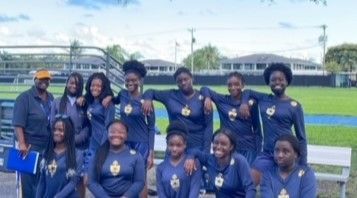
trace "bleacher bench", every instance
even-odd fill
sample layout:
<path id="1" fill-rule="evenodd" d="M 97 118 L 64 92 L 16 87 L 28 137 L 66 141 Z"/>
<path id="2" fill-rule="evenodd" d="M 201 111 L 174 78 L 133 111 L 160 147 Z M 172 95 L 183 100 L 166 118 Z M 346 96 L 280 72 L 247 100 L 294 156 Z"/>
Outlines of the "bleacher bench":
<path id="1" fill-rule="evenodd" d="M 316 145 L 308 145 L 308 158 L 307 160 L 310 165 L 317 165 L 330 166 L 341 167 L 342 169 L 339 174 L 333 173 L 324 172 L 320 172 L 316 171 L 315 174 L 317 180 L 332 181 L 339 182 L 341 190 L 340 191 L 340 198 L 344 198 L 346 193 L 346 185 L 349 178 L 351 165 L 351 159 L 352 149 L 347 147 L 324 146 Z"/>

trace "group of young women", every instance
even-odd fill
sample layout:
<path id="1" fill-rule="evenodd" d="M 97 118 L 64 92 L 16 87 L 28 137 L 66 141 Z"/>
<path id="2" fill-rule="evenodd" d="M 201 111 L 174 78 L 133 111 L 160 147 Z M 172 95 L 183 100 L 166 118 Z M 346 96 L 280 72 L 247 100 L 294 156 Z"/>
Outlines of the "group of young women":
<path id="1" fill-rule="evenodd" d="M 158 165 L 156 172 L 157 193 L 159 197 L 198 197 L 202 187 L 220 197 L 256 197 L 256 186 L 260 185 L 262 197 L 316 197 L 316 184 L 313 171 L 306 164 L 306 149 L 307 145 L 302 108 L 299 103 L 285 94 L 286 87 L 291 83 L 292 77 L 291 69 L 283 64 L 271 64 L 264 72 L 264 80 L 271 88 L 273 94 L 265 94 L 250 90 L 243 90 L 245 84 L 243 76 L 237 72 L 229 74 L 227 82 L 229 94 L 221 94 L 203 86 L 200 91 L 193 88 L 193 78 L 190 70 L 184 67 L 179 67 L 173 75 L 179 89 L 161 90 L 149 89 L 142 94 L 141 90 L 146 72 L 144 65 L 137 61 L 128 61 L 122 66 L 125 73 L 125 87 L 114 97 L 109 81 L 103 73 L 95 73 L 90 76 L 85 86 L 86 93 L 82 98 L 82 93 L 84 85 L 82 76 L 74 72 L 68 77 L 63 95 L 52 103 L 50 118 L 52 129 L 49 142 L 41 163 L 40 177 L 36 197 L 84 197 L 86 185 L 95 197 L 147 197 L 146 178 L 146 170 L 153 167 L 154 156 L 155 114 L 152 101 L 156 100 L 164 105 L 168 113 L 169 124 L 167 128 L 167 151 L 163 162 Z M 220 121 L 220 128 L 213 134 L 213 110 L 212 101 L 216 106 Z M 115 104 L 120 104 L 120 120 L 115 119 Z"/>

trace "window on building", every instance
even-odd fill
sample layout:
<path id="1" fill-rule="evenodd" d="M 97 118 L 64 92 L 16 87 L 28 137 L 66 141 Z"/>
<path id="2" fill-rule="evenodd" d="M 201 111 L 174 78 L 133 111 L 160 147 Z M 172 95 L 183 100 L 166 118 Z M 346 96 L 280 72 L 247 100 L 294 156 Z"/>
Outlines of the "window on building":
<path id="1" fill-rule="evenodd" d="M 225 70 L 231 70 L 231 64 L 229 63 L 223 63 L 222 65 L 222 69 Z"/>
<path id="2" fill-rule="evenodd" d="M 233 69 L 236 70 L 241 70 L 242 68 L 242 64 L 236 63 L 234 64 L 233 65 Z"/>
<path id="3" fill-rule="evenodd" d="M 254 70 L 254 68 L 253 64 L 249 63 L 245 63 L 244 68 L 246 70 Z"/>
<path id="4" fill-rule="evenodd" d="M 266 68 L 266 64 L 264 63 L 257 63 L 256 67 L 258 71 L 259 70 L 264 70 Z"/>
<path id="5" fill-rule="evenodd" d="M 159 69 L 161 71 L 167 71 L 167 68 L 164 66 L 160 66 Z"/>

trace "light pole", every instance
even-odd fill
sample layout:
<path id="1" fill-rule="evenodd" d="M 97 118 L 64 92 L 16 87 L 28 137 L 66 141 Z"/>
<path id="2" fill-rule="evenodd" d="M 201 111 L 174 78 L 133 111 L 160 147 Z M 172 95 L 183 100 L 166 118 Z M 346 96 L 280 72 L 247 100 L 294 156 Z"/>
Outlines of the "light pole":
<path id="1" fill-rule="evenodd" d="M 192 29 L 187 30 L 191 32 L 191 72 L 194 73 L 194 60 L 193 47 L 194 42 L 195 44 L 195 39 L 193 33 L 195 30 L 194 28 L 190 28 Z"/>

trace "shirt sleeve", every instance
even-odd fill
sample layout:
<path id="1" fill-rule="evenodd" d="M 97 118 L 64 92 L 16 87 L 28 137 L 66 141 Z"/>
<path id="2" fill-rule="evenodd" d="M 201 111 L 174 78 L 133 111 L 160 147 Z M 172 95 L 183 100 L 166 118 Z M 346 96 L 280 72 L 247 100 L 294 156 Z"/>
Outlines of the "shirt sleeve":
<path id="1" fill-rule="evenodd" d="M 199 161 L 202 165 L 206 165 L 208 160 L 210 156 L 210 154 L 199 150 L 200 149 L 195 148 L 191 148 L 193 149 L 188 149 L 187 154 L 188 152 L 188 156 L 192 156 L 198 159 Z"/>
<path id="2" fill-rule="evenodd" d="M 204 150 L 206 153 L 210 153 L 211 145 L 211 140 L 213 132 L 213 113 L 207 114 L 209 115 L 204 114 L 205 118 L 205 122 L 204 137 Z"/>
<path id="3" fill-rule="evenodd" d="M 270 175 L 268 171 L 264 173 L 263 172 L 262 181 L 260 187 L 261 194 L 262 198 L 270 198 L 274 197 L 272 186 L 271 179 L 269 176 Z"/>
<path id="4" fill-rule="evenodd" d="M 50 125 L 51 127 L 54 123 L 55 119 L 55 117 L 58 113 L 58 108 L 59 102 L 56 98 L 56 100 L 54 100 L 51 107 L 50 116 Z"/>
<path id="5" fill-rule="evenodd" d="M 244 188 L 246 193 L 245 197 L 248 198 L 255 198 L 256 194 L 256 189 L 251 177 L 249 164 L 248 163 L 245 157 L 241 156 L 240 156 L 236 159 L 238 164 L 238 168 L 239 174 L 241 177 L 242 184 Z"/>
<path id="6" fill-rule="evenodd" d="M 147 116 L 146 115 L 147 121 L 147 123 L 149 135 L 149 148 L 150 150 L 154 150 L 155 133 L 155 110 L 154 112 Z"/>
<path id="7" fill-rule="evenodd" d="M 88 188 L 94 196 L 95 197 L 97 197 L 110 198 L 103 188 L 102 187 L 98 181 L 98 178 L 96 178 L 96 168 L 95 161 L 93 161 L 89 166 L 89 173 L 88 177 L 89 181 Z"/>
<path id="8" fill-rule="evenodd" d="M 167 196 L 165 194 L 162 179 L 162 167 L 161 165 L 163 164 L 161 164 L 157 167 L 156 172 L 156 184 L 158 196 L 160 198 L 166 198 Z"/>
<path id="9" fill-rule="evenodd" d="M 86 118 L 84 118 L 84 119 L 81 130 L 80 131 L 78 134 L 75 134 L 75 144 L 78 145 L 84 144 L 89 138 L 90 134 L 89 129 L 89 120 Z"/>
<path id="10" fill-rule="evenodd" d="M 204 97 L 208 97 L 212 99 L 211 100 L 215 103 L 224 101 L 225 96 L 222 94 L 220 94 L 214 91 L 207 87 L 201 87 L 200 92 Z"/>
<path id="11" fill-rule="evenodd" d="M 295 132 L 297 139 L 298 139 L 301 151 L 300 162 L 301 165 L 307 165 L 307 141 L 304 122 L 304 117 L 302 108 L 300 104 L 299 103 L 296 107 L 296 111 L 294 113 L 293 120 Z"/>
<path id="12" fill-rule="evenodd" d="M 144 178 L 147 178 L 143 175 L 145 175 L 145 168 L 143 159 L 140 154 L 136 154 L 137 158 L 134 170 L 133 182 L 129 189 L 124 193 L 124 196 L 129 197 L 134 197 L 138 195 L 138 192 L 142 192 L 141 191 L 143 188 L 145 183 Z"/>
<path id="13" fill-rule="evenodd" d="M 27 121 L 27 117 L 29 109 L 28 104 L 28 99 L 26 96 L 26 94 L 20 94 L 22 95 L 18 96 L 15 102 L 13 112 L 13 121 L 12 119 L 13 126 L 25 128 Z"/>
<path id="14" fill-rule="evenodd" d="M 43 194 L 44 195 L 46 187 L 45 180 L 45 172 L 44 168 L 41 168 L 40 172 L 40 176 L 39 181 L 37 186 L 36 197 L 37 198 L 42 198 Z"/>
<path id="15" fill-rule="evenodd" d="M 112 102 L 115 104 L 120 104 L 121 91 L 120 91 L 117 96 L 112 99 Z"/>
<path id="16" fill-rule="evenodd" d="M 159 90 L 149 89 L 143 94 L 143 98 L 146 100 L 155 100 L 160 102 L 164 104 L 166 103 L 170 96 L 170 90 Z"/>
<path id="17" fill-rule="evenodd" d="M 310 169 L 307 169 L 305 173 L 302 177 L 300 191 L 300 197 L 303 198 L 307 198 L 316 197 L 317 195 L 316 188 L 317 190 L 315 174 L 313 170 L 309 168 Z"/>
<path id="18" fill-rule="evenodd" d="M 199 161 L 196 160 L 196 165 L 197 169 L 193 174 L 191 177 L 190 187 L 189 198 L 195 198 L 199 197 L 201 183 L 202 175 L 201 165 L 200 165 Z"/>
<path id="19" fill-rule="evenodd" d="M 110 123 L 115 119 L 115 108 L 113 104 L 110 104 L 105 110 L 105 128 L 107 128 Z M 102 144 L 107 140 L 108 136 L 108 132 L 106 129 L 105 134 L 102 138 L 101 143 Z"/>
<path id="20" fill-rule="evenodd" d="M 263 98 L 268 96 L 270 94 L 263 93 L 248 89 L 247 89 L 242 92 L 242 104 L 247 104 L 249 103 L 249 99 L 255 99 L 259 104 L 259 101 L 263 99 Z"/>
<path id="21" fill-rule="evenodd" d="M 257 103 L 256 102 L 253 105 L 252 109 L 251 107 L 251 115 L 253 131 L 255 133 L 256 141 L 256 148 L 257 153 L 261 152 L 262 150 L 262 143 L 263 139 L 261 127 L 259 116 L 259 111 Z"/>

